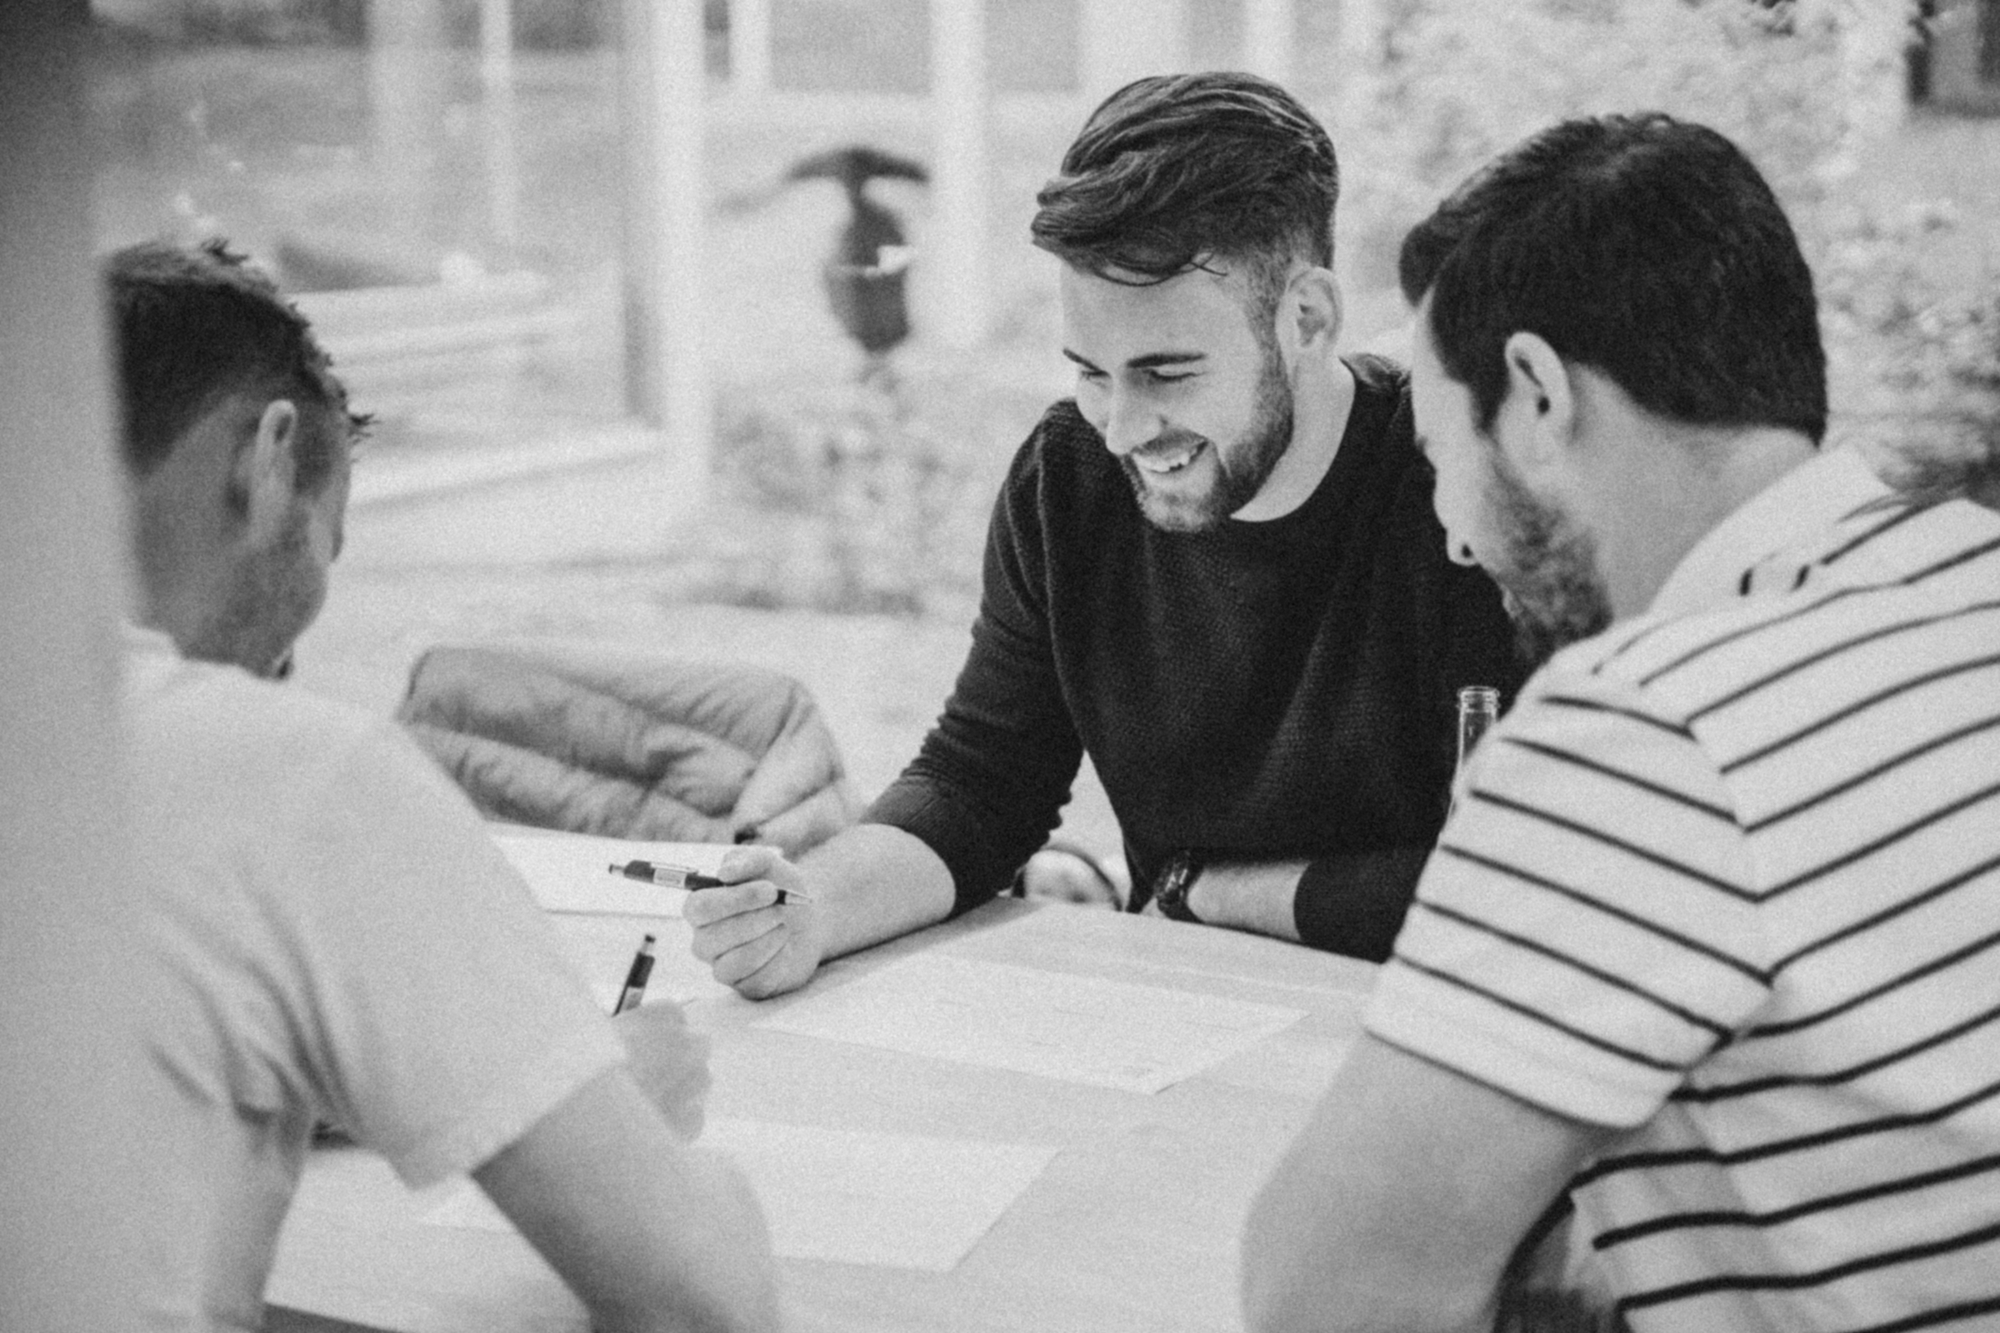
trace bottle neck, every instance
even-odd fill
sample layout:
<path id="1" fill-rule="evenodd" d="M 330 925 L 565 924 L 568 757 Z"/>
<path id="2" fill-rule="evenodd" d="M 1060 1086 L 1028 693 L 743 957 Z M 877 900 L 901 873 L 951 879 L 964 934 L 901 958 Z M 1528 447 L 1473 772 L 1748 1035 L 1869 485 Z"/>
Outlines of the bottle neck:
<path id="1" fill-rule="evenodd" d="M 1491 686 L 1466 686 L 1459 691 L 1458 706 L 1458 727 L 1457 768 L 1461 771 L 1480 738 L 1497 720 L 1499 709 L 1499 691 Z"/>

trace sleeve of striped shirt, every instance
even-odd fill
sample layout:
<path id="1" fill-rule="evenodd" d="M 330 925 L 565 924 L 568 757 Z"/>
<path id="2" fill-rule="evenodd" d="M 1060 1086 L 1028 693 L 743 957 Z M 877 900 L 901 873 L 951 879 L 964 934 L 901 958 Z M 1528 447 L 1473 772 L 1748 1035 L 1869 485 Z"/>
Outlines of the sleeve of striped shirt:
<path id="1" fill-rule="evenodd" d="M 1754 901 L 1755 877 L 1747 845 L 1715 767 L 1683 725 L 1627 683 L 1591 671 L 1573 657 L 1552 662 L 1478 752 L 1454 814 L 1424 872 L 1413 909 L 1367 1009 L 1366 1027 L 1383 1040 L 1572 1119 L 1627 1127 L 1647 1120 L 1688 1070 L 1727 1040 L 1768 998 L 1764 943 Z"/>

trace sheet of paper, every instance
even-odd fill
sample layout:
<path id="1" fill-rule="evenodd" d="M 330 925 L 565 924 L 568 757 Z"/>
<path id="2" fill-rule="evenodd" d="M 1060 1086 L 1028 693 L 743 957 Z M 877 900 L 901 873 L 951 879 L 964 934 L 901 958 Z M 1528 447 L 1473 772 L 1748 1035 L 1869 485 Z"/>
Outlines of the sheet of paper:
<path id="1" fill-rule="evenodd" d="M 1104 980 L 930 952 L 905 959 L 844 985 L 810 996 L 755 1024 L 759 1027 L 1141 1093 L 1156 1093 L 1281 1031 L 1304 1016 L 1302 1010 L 1157 987 Z"/>
<path id="2" fill-rule="evenodd" d="M 608 866 L 636 859 L 682 865 L 713 875 L 729 845 L 640 841 L 561 832 L 494 833 L 495 841 L 547 911 L 679 916 L 686 891 L 628 879 L 609 872 Z"/>
<path id="3" fill-rule="evenodd" d="M 764 1208 L 778 1256 L 942 1272 L 953 1269 L 1056 1155 L 1055 1147 L 955 1140 L 805 1127 L 748 1120 L 715 1119 L 708 1125 L 699 1142 L 731 1158 L 743 1169 Z M 423 1215 L 430 1225 L 511 1231 L 510 1224 L 471 1181 L 459 1181 Z"/>

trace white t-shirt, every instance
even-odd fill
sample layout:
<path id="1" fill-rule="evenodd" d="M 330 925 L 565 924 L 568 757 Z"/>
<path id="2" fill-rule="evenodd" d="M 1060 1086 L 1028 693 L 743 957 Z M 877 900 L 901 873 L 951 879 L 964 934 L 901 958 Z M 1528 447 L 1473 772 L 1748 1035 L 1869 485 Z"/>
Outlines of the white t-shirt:
<path id="1" fill-rule="evenodd" d="M 384 1156 L 414 1188 L 481 1165 L 590 1080 L 625 1059 L 623 1047 L 564 956 L 548 924 L 466 800 L 392 724 L 229 668 L 181 660 L 165 635 L 132 631 L 126 697 L 138 870 L 153 888 L 128 947 L 159 950 L 182 993 L 148 1040 L 163 1076 L 154 1118 L 167 1188 L 134 1200 L 172 1240 L 157 1290 L 156 1324 L 172 1328 L 256 1329 L 278 1229 L 294 1191 L 314 1120 L 329 1119 Z"/>

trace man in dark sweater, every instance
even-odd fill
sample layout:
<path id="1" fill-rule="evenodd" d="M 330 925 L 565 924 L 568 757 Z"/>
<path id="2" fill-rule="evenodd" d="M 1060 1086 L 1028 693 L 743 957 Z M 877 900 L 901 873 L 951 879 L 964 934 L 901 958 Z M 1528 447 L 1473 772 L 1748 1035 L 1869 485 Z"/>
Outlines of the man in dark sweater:
<path id="1" fill-rule="evenodd" d="M 734 884 L 689 899 L 695 953 L 744 995 L 767 996 L 803 985 L 821 961 L 939 921 L 999 894 L 1054 827 L 1084 752 L 1091 756 L 1119 819 L 1139 902 L 1178 919 L 1251 930 L 1373 960 L 1386 957 L 1448 803 L 1457 688 L 1482 683 L 1511 694 L 1524 675 L 1497 589 L 1476 569 L 1454 565 L 1430 503 L 1431 474 L 1413 445 L 1406 373 L 1377 358 L 1336 356 L 1342 302 L 1330 268 L 1338 167 L 1325 130 L 1281 88 L 1245 74 L 1210 73 L 1140 79 L 1100 105 L 1038 199 L 1034 241 L 1060 259 L 1065 355 L 1077 367 L 1077 395 L 1050 408 L 1016 457 L 992 518 L 971 652 L 942 715 L 917 756 L 858 825 L 792 865 L 763 848 L 734 851 L 723 872 Z"/>

